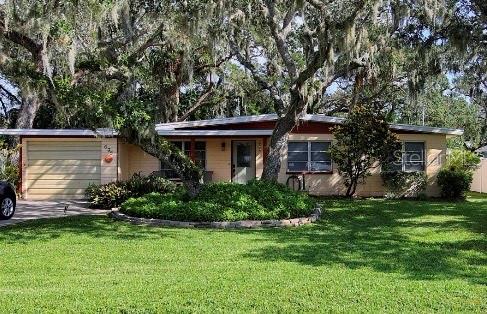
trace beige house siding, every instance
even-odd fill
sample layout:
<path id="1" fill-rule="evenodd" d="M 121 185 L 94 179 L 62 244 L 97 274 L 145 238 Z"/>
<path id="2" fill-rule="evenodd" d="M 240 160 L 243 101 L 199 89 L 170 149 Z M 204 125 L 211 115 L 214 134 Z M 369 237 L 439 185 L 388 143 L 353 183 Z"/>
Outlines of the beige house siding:
<path id="1" fill-rule="evenodd" d="M 263 167 L 263 142 L 262 138 L 219 138 L 205 138 L 200 140 L 206 141 L 206 149 L 207 147 L 206 157 L 207 161 L 206 166 L 206 170 L 214 172 L 212 176 L 214 182 L 228 181 L 228 182 L 232 180 L 231 176 L 232 156 L 232 141 L 236 140 L 241 141 L 247 141 L 245 140 L 255 141 L 256 145 L 256 178 L 261 178 Z M 223 151 L 222 147 L 223 142 L 225 146 Z"/>
<path id="2" fill-rule="evenodd" d="M 487 158 L 483 158 L 479 167 L 474 173 L 473 182 L 472 181 L 471 191 L 473 191 L 483 193 L 487 193 Z"/>
<path id="3" fill-rule="evenodd" d="M 433 134 L 399 134 L 398 136 L 401 141 L 421 141 L 425 142 L 426 156 L 426 173 L 428 182 L 426 194 L 430 196 L 439 196 L 439 189 L 436 183 L 436 176 L 442 165 L 446 151 L 446 136 Z M 339 175 L 335 164 L 333 164 L 333 173 L 329 174 L 309 174 L 305 176 L 306 189 L 313 195 L 341 195 L 345 193 L 345 189 L 341 176 Z M 360 184 L 357 189 L 357 195 L 364 196 L 383 196 L 385 192 L 380 174 L 380 166 L 372 170 L 372 175 L 366 179 L 365 184 Z M 291 134 L 289 140 L 304 140 L 311 141 L 315 140 L 334 141 L 333 134 Z M 291 174 L 287 174 L 287 149 L 282 153 L 281 160 L 281 169 L 278 179 L 280 182 L 285 184 L 288 178 Z"/>
<path id="4" fill-rule="evenodd" d="M 101 179 L 100 183 L 105 184 L 116 181 L 118 178 L 118 143 L 117 138 L 104 138 L 101 142 Z M 113 159 L 110 163 L 106 161 L 106 157 L 111 155 Z"/>
<path id="5" fill-rule="evenodd" d="M 119 139 L 118 144 L 118 179 L 121 180 L 127 180 L 129 177 L 129 157 L 128 153 L 129 149 L 129 145 L 126 144 Z"/>
<path id="6" fill-rule="evenodd" d="M 135 145 L 131 144 L 123 143 L 119 143 L 120 154 L 119 159 L 119 169 L 120 179 L 123 180 L 129 179 L 133 174 L 138 173 L 142 175 L 148 175 L 155 171 L 160 170 L 160 164 L 158 159 L 146 153 L 139 147 Z"/>
<path id="7" fill-rule="evenodd" d="M 231 181 L 231 174 L 232 142 L 235 138 L 214 138 L 197 138 L 196 141 L 206 141 L 206 170 L 212 171 L 212 178 L 213 182 Z M 140 173 L 143 175 L 148 175 L 153 172 L 160 170 L 160 164 L 158 159 L 146 153 L 139 147 L 131 144 L 119 143 L 119 179 L 126 180 L 136 173 Z M 237 140 L 251 140 L 256 142 L 256 175 L 258 178 L 261 176 L 263 168 L 263 142 L 262 138 L 240 138 Z M 190 141 L 190 138 L 178 138 L 177 141 Z"/>
<path id="8" fill-rule="evenodd" d="M 206 170 L 212 171 L 212 178 L 214 182 L 231 182 L 232 148 L 232 140 L 254 140 L 256 144 L 256 177 L 261 178 L 264 162 L 264 142 L 262 137 L 254 138 L 211 138 L 197 138 L 197 141 L 206 141 Z M 446 151 L 446 136 L 434 134 L 398 134 L 400 141 L 420 141 L 425 142 L 426 156 L 426 171 L 428 182 L 426 194 L 430 196 L 439 196 L 439 191 L 436 181 L 436 176 L 443 162 Z M 122 178 L 128 178 L 133 174 L 139 172 L 146 175 L 161 168 L 157 159 L 145 153 L 137 146 L 122 143 L 119 147 L 121 153 L 119 161 L 122 169 Z M 343 195 L 345 191 L 342 178 L 338 173 L 335 163 L 332 174 L 308 174 L 305 178 L 307 190 L 314 195 Z M 385 192 L 380 174 L 380 166 L 372 171 L 372 175 L 366 179 L 366 183 L 358 186 L 357 194 L 361 196 L 383 196 Z M 291 134 L 289 140 L 301 140 L 305 141 L 322 140 L 334 141 L 333 134 Z M 287 174 L 287 150 L 284 150 L 281 157 L 282 166 L 278 179 L 284 185 L 291 174 Z M 177 140 L 191 140 L 179 138 Z"/>

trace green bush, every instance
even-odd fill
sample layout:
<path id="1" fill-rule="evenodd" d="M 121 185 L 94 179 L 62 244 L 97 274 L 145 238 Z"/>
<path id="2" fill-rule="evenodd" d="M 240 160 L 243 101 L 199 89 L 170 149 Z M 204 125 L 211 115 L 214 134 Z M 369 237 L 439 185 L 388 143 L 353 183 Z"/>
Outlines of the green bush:
<path id="1" fill-rule="evenodd" d="M 425 191 L 427 184 L 427 177 L 424 171 L 419 171 L 411 172 L 399 171 L 384 171 L 380 173 L 386 189 L 386 197 L 391 198 L 415 197 L 419 197 Z"/>
<path id="2" fill-rule="evenodd" d="M 460 149 L 454 149 L 448 156 L 447 160 L 445 164 L 445 168 L 454 170 L 473 171 L 478 167 L 481 161 L 480 157 L 477 153 L 466 150 Z"/>
<path id="3" fill-rule="evenodd" d="M 19 166 L 19 153 L 20 145 L 13 148 L 9 147 L 6 143 L 0 140 L 0 180 L 9 182 L 14 186 L 18 185 L 20 179 Z"/>
<path id="4" fill-rule="evenodd" d="M 254 220 L 281 219 L 308 216 L 316 205 L 313 199 L 306 194 L 293 191 L 281 184 L 254 180 L 245 185 L 229 183 L 214 183 L 205 185 L 199 195 L 191 200 L 182 188 L 171 194 L 152 193 L 136 198 L 131 198 L 122 204 L 121 211 L 130 216 L 186 221 L 223 221 Z"/>
<path id="5" fill-rule="evenodd" d="M 177 186 L 172 182 L 157 176 L 142 176 L 139 174 L 134 174 L 128 181 L 119 181 L 101 185 L 91 185 L 86 189 L 85 194 L 89 199 L 92 207 L 108 209 L 119 206 L 130 197 L 138 197 L 151 192 L 165 193 L 174 192 Z"/>
<path id="6" fill-rule="evenodd" d="M 450 199 L 464 199 L 466 192 L 470 190 L 471 182 L 472 184 L 473 176 L 472 171 L 467 170 L 463 170 L 451 169 L 446 168 L 441 170 L 438 174 L 437 181 L 441 189 L 441 196 Z"/>

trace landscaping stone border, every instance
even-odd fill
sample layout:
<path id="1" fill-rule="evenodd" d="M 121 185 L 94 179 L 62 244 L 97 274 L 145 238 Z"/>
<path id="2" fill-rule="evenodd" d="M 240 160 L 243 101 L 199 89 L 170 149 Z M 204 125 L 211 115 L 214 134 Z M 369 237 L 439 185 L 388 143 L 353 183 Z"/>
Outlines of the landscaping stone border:
<path id="1" fill-rule="evenodd" d="M 322 211 L 320 207 L 317 207 L 312 214 L 308 217 L 288 219 L 278 220 L 250 220 L 232 221 L 210 222 L 196 222 L 176 221 L 160 219 L 142 218 L 129 216 L 120 212 L 118 208 L 112 209 L 110 216 L 116 219 L 129 222 L 135 224 L 154 226 L 168 226 L 186 228 L 204 228 L 227 229 L 239 229 L 262 228 L 291 227 L 296 227 L 312 223 L 316 221 L 320 218 Z"/>

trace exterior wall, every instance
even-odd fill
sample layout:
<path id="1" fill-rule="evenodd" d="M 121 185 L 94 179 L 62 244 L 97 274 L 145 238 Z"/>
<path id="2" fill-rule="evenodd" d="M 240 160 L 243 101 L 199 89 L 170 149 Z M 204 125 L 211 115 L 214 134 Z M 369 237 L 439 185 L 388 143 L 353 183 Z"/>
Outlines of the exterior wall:
<path id="1" fill-rule="evenodd" d="M 117 138 L 104 138 L 101 142 L 101 179 L 100 183 L 104 184 L 118 180 L 118 142 Z M 110 155 L 113 158 L 111 162 L 107 162 L 106 157 Z"/>
<path id="2" fill-rule="evenodd" d="M 206 157 L 207 161 L 205 170 L 213 172 L 212 178 L 214 182 L 228 181 L 228 182 L 232 180 L 231 174 L 232 158 L 232 141 L 235 140 L 251 140 L 256 142 L 256 177 L 260 179 L 263 169 L 263 139 L 261 138 L 208 138 L 198 139 L 206 141 L 206 150 L 207 148 Z M 222 143 L 225 143 L 225 149 L 222 151 Z"/>
<path id="3" fill-rule="evenodd" d="M 483 193 L 487 193 L 487 158 L 483 158 L 479 167 L 474 173 L 473 182 L 472 181 L 471 191 L 473 191 Z"/>
<path id="4" fill-rule="evenodd" d="M 139 147 L 135 145 L 124 143 L 119 143 L 120 155 L 118 160 L 119 166 L 119 179 L 124 180 L 129 179 L 133 174 L 138 173 L 142 175 L 148 175 L 155 171 L 160 170 L 160 164 L 158 159 L 146 153 Z"/>
<path id="5" fill-rule="evenodd" d="M 256 140 L 256 177 L 261 178 L 264 162 L 264 141 L 262 137 L 246 138 L 225 138 L 209 137 L 207 138 L 197 138 L 198 141 L 206 141 L 206 171 L 212 171 L 212 178 L 213 182 L 231 181 L 232 151 L 232 140 Z M 398 134 L 400 141 L 424 141 L 426 152 L 426 171 L 428 183 L 426 193 L 430 196 L 439 196 L 439 189 L 436 183 L 436 176 L 442 165 L 446 154 L 446 136 L 437 134 Z M 160 169 L 159 160 L 143 152 L 139 147 L 128 144 L 119 144 L 119 171 L 121 179 L 126 179 L 135 173 L 147 175 Z M 342 178 L 339 174 L 335 164 L 333 164 L 333 173 L 327 174 L 305 174 L 306 189 L 313 195 L 343 195 L 345 191 Z M 366 179 L 366 183 L 358 186 L 356 195 L 365 196 L 383 196 L 385 192 L 380 174 L 380 166 L 372 170 L 372 175 Z M 289 140 L 323 140 L 334 141 L 333 134 L 306 134 L 292 133 Z M 287 174 L 287 151 L 285 150 L 281 157 L 282 165 L 278 180 L 284 185 L 291 174 Z M 188 138 L 177 138 L 177 140 L 191 140 Z"/>
<path id="6" fill-rule="evenodd" d="M 232 149 L 232 140 L 237 140 L 236 138 L 221 138 L 210 137 L 206 138 L 197 138 L 196 141 L 206 141 L 206 170 L 212 172 L 212 178 L 213 182 L 231 181 Z M 126 180 L 136 173 L 140 173 L 143 175 L 148 175 L 153 172 L 160 170 L 160 164 L 158 159 L 142 151 L 142 149 L 134 145 L 122 143 L 119 143 L 119 155 L 118 159 L 119 169 L 119 180 Z M 263 138 L 237 138 L 240 140 L 255 140 L 256 144 L 256 177 L 261 178 L 263 167 Z M 177 138 L 176 140 L 190 141 L 190 138 Z M 224 142 L 224 149 L 221 147 Z M 168 140 L 172 140 L 170 137 Z"/>
<path id="7" fill-rule="evenodd" d="M 439 196 L 439 189 L 436 183 L 436 177 L 444 161 L 444 157 L 446 154 L 446 136 L 433 134 L 399 134 L 398 136 L 401 141 L 424 141 L 426 152 L 426 171 L 428 183 L 426 193 L 429 196 Z M 309 174 L 305 175 L 306 188 L 312 195 L 341 195 L 345 193 L 345 189 L 342 178 L 339 174 L 335 164 L 333 164 L 333 173 L 327 174 Z M 357 188 L 357 195 L 362 196 L 383 196 L 385 192 L 380 174 L 380 166 L 372 170 L 372 175 L 366 179 L 365 184 L 360 184 Z M 323 140 L 334 141 L 333 134 L 291 134 L 289 140 Z M 281 161 L 282 165 L 278 180 L 282 183 L 286 183 L 287 179 L 291 174 L 287 174 L 287 150 L 285 150 L 281 157 Z"/>
<path id="8" fill-rule="evenodd" d="M 129 177 L 129 156 L 128 151 L 129 145 L 126 144 L 119 139 L 118 144 L 118 179 L 121 180 L 127 180 Z"/>

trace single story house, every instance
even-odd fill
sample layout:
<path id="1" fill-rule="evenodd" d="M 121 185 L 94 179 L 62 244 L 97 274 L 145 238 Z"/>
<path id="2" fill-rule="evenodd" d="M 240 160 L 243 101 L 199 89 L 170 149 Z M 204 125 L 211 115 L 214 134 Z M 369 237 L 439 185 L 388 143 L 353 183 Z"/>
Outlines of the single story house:
<path id="1" fill-rule="evenodd" d="M 65 199 L 82 198 L 86 187 L 91 183 L 103 183 L 127 179 L 135 173 L 147 175 L 156 172 L 170 178 L 175 175 L 169 170 L 163 168 L 157 159 L 145 153 L 138 147 L 127 143 L 112 130 L 93 130 L 3 129 L 0 134 L 21 136 L 21 196 L 26 199 Z M 267 114 L 185 122 L 166 123 L 156 125 L 157 134 L 173 142 L 206 170 L 206 181 L 230 181 L 242 183 L 261 176 L 267 155 L 269 141 L 277 118 L 276 114 Z M 343 119 L 321 115 L 304 115 L 290 135 L 287 148 L 282 154 L 282 165 L 278 181 L 287 184 L 289 176 L 304 175 L 304 189 L 315 195 L 335 195 L 344 193 L 344 184 L 328 151 L 334 140 L 330 127 L 342 123 Z M 440 194 L 435 178 L 444 161 L 447 137 L 463 135 L 463 130 L 398 124 L 390 124 L 391 128 L 403 143 L 402 161 L 396 166 L 405 171 L 425 171 L 428 179 L 427 194 L 433 196 Z M 384 189 L 378 166 L 363 185 L 358 186 L 357 194 L 364 196 L 384 196 Z"/>

